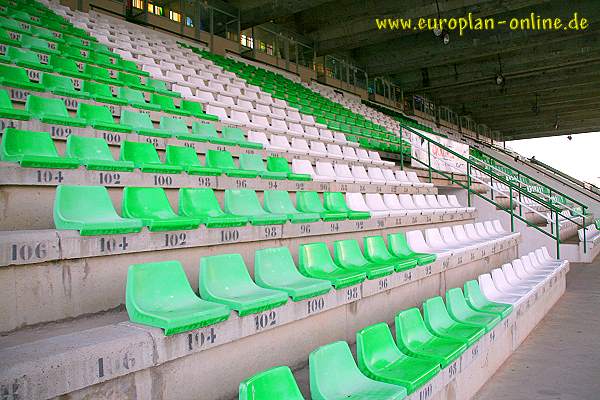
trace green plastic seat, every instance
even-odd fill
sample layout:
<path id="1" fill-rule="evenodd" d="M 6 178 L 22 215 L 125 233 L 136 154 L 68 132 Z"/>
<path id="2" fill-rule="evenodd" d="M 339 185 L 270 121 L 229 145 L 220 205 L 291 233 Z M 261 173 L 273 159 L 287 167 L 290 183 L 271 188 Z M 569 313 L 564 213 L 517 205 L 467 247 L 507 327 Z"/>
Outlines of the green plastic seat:
<path id="1" fill-rule="evenodd" d="M 120 160 L 133 162 L 134 166 L 144 172 L 175 174 L 182 172 L 183 168 L 177 165 L 164 164 L 161 162 L 155 147 L 150 143 L 124 141 L 121 143 L 120 154 Z"/>
<path id="2" fill-rule="evenodd" d="M 411 250 L 406 239 L 405 233 L 399 232 L 400 233 L 388 234 L 388 247 L 391 254 L 396 257 L 403 259 L 416 259 L 418 265 L 423 266 L 434 262 L 437 258 L 436 254 L 418 253 Z"/>
<path id="3" fill-rule="evenodd" d="M 335 212 L 342 212 L 346 213 L 348 219 L 353 220 L 361 220 L 370 218 L 370 212 L 357 211 L 351 210 L 347 205 L 343 193 L 339 192 L 324 192 L 323 195 L 324 202 L 324 206 L 327 210 Z"/>
<path id="4" fill-rule="evenodd" d="M 451 288 L 446 293 L 446 307 L 450 316 L 457 321 L 471 326 L 482 327 L 488 332 L 494 328 L 501 320 L 501 314 L 476 311 L 469 306 L 466 301 L 460 288 Z"/>
<path id="5" fill-rule="evenodd" d="M 65 76 L 75 77 L 76 78 L 90 80 L 91 76 L 82 72 L 80 72 L 75 61 L 71 59 L 55 56 L 56 57 L 51 57 L 50 64 L 53 68 L 54 72 L 58 73 Z"/>
<path id="6" fill-rule="evenodd" d="M 127 171 L 131 171 L 135 168 L 133 162 L 127 161 L 114 160 L 112 154 L 108 145 L 104 139 L 99 138 L 69 135 L 67 139 L 66 150 L 66 156 L 76 159 L 89 170 Z"/>
<path id="7" fill-rule="evenodd" d="M 91 62 L 88 56 L 84 55 L 81 48 L 68 43 L 70 36 L 65 36 L 67 43 L 59 45 L 59 50 L 61 51 L 61 55 L 68 58 L 78 62 L 87 63 Z M 91 77 L 91 71 L 84 72 Z M 85 71 L 85 65 L 84 68 Z"/>
<path id="8" fill-rule="evenodd" d="M 230 314 L 230 310 L 226 305 L 215 303 L 200 299 L 194 292 L 179 261 L 160 262 L 130 265 L 128 271 L 126 289 L 126 307 L 130 320 L 135 323 L 157 327 L 164 330 L 165 335 L 171 335 L 200 328 L 226 320 Z"/>
<path id="9" fill-rule="evenodd" d="M 403 271 L 414 267 L 418 264 L 416 259 L 411 259 L 396 257 L 389 252 L 384 240 L 382 236 L 368 236 L 363 239 L 365 257 L 368 260 L 375 263 L 385 265 L 393 265 L 397 272 Z"/>
<path id="10" fill-rule="evenodd" d="M 30 49 L 30 50 L 46 54 L 60 54 L 59 50 L 50 48 L 47 40 L 40 38 L 27 35 L 23 35 L 21 41 L 21 47 L 24 48 Z"/>
<path id="11" fill-rule="evenodd" d="M 307 174 L 299 174 L 293 173 L 289 165 L 288 160 L 282 157 L 268 157 L 267 162 L 267 170 L 273 172 L 280 174 L 286 174 L 288 180 L 309 181 L 313 180 L 311 176 Z"/>
<path id="12" fill-rule="evenodd" d="M 28 76 L 26 69 L 12 66 L 8 65 L 0 64 L 0 85 L 4 86 L 8 86 L 20 88 L 29 90 L 40 91 L 45 89 L 39 84 L 31 82 Z"/>
<path id="13" fill-rule="evenodd" d="M 114 122 L 113 116 L 110 110 L 107 106 L 96 105 L 84 103 L 79 103 L 77 110 L 77 117 L 85 120 L 87 124 L 91 126 L 95 129 L 113 132 L 121 132 L 128 133 L 132 131 L 131 127 L 122 125 Z"/>
<path id="14" fill-rule="evenodd" d="M 23 167 L 42 168 L 64 168 L 71 169 L 79 167 L 79 162 L 76 158 L 62 157 L 59 155 L 52 139 L 48 132 L 39 132 L 20 130 L 13 128 L 6 128 L 0 143 L 0 161 L 17 162 Z"/>
<path id="15" fill-rule="evenodd" d="M 136 74 L 131 74 L 126 72 L 118 72 L 118 80 L 124 85 L 130 88 L 140 91 L 145 91 L 152 92 L 155 90 L 149 86 L 142 83 L 140 76 Z M 117 67 L 111 64 L 111 69 Z"/>
<path id="16" fill-rule="evenodd" d="M 342 288 L 358 284 L 365 280 L 367 276 L 365 272 L 355 271 L 349 271 L 336 265 L 331 256 L 326 244 L 320 242 L 305 244 L 299 246 L 299 268 L 302 273 L 307 276 L 319 279 L 324 279 L 329 280 L 336 289 L 342 289 Z"/>
<path id="17" fill-rule="evenodd" d="M 209 228 L 219 228 L 245 226 L 248 222 L 248 217 L 236 216 L 223 212 L 215 195 L 211 188 L 183 188 L 179 190 L 179 210 L 180 214 L 198 220 Z"/>
<path id="18" fill-rule="evenodd" d="M 307 223 L 320 221 L 320 217 L 319 214 L 313 213 L 306 213 L 298 211 L 294 206 L 288 192 L 287 191 L 269 190 L 265 190 L 263 197 L 264 208 L 268 212 L 276 214 L 282 214 L 287 216 L 291 223 Z"/>
<path id="19" fill-rule="evenodd" d="M 422 359 L 407 355 L 398 349 L 387 324 L 382 322 L 362 329 L 356 335 L 356 349 L 358 365 L 362 373 L 368 377 L 375 380 L 402 386 L 406 389 L 408 394 L 412 393 L 425 384 L 438 374 L 440 370 L 440 365 L 437 361 Z"/>
<path id="20" fill-rule="evenodd" d="M 36 53 L 31 51 L 27 49 L 21 49 L 13 47 L 7 47 L 6 53 L 3 58 L 8 61 L 19 66 L 41 71 L 48 72 L 52 72 L 53 70 L 52 66 L 48 64 L 42 64 Z"/>
<path id="21" fill-rule="evenodd" d="M 203 110 L 201 103 L 190 100 L 182 100 L 180 105 L 181 109 L 189 112 L 195 117 L 201 119 L 212 121 L 219 121 L 218 116 L 210 114 L 206 114 Z"/>
<path id="22" fill-rule="evenodd" d="M 285 214 L 274 214 L 266 212 L 261 205 L 255 191 L 250 189 L 226 189 L 224 197 L 224 211 L 233 215 L 247 217 L 252 225 L 274 225 L 285 224 L 288 218 Z"/>
<path id="23" fill-rule="evenodd" d="M 162 109 L 159 105 L 146 102 L 143 92 L 129 87 L 119 87 L 119 97 L 127 101 L 130 106 L 146 110 L 155 111 L 159 111 Z"/>
<path id="24" fill-rule="evenodd" d="M 166 193 L 162 188 L 140 187 L 126 187 L 123 192 L 122 207 L 122 213 L 124 217 L 135 218 L 141 219 L 150 231 L 158 231 L 181 230 L 194 229 L 198 228 L 200 221 L 196 219 L 178 215 L 174 212 L 169 203 Z"/>
<path id="25" fill-rule="evenodd" d="M 104 67 L 92 65 L 88 60 L 86 60 L 87 64 L 85 64 L 83 71 L 86 74 L 90 75 L 94 81 L 100 82 L 105 84 L 118 86 L 122 86 L 122 84 L 119 80 L 112 78 L 108 69 Z"/>
<path id="26" fill-rule="evenodd" d="M 260 249 L 255 252 L 254 267 L 255 280 L 257 284 L 263 287 L 285 291 L 291 297 L 293 301 L 300 301 L 309 298 L 315 297 L 329 292 L 331 288 L 331 283 L 327 280 L 311 278 L 303 276 L 297 269 L 293 259 L 287 247 Z"/>
<path id="27" fill-rule="evenodd" d="M 211 143 L 226 145 L 230 145 L 232 146 L 236 144 L 234 141 L 222 138 L 219 137 L 217 132 L 215 126 L 211 124 L 205 124 L 197 122 L 192 123 L 192 133 L 191 137 L 199 141 L 207 141 Z"/>
<path id="28" fill-rule="evenodd" d="M 464 296 L 468 305 L 473 309 L 477 311 L 491 313 L 497 313 L 501 315 L 501 319 L 507 317 L 512 311 L 513 307 L 509 304 L 500 303 L 491 301 L 486 298 L 481 291 L 478 282 L 474 280 L 471 280 L 464 283 Z"/>
<path id="29" fill-rule="evenodd" d="M 259 176 L 264 179 L 287 179 L 287 174 L 282 172 L 274 172 L 268 171 L 266 167 L 260 154 L 248 154 L 244 153 L 239 155 L 239 160 L 240 168 L 244 170 L 257 171 Z"/>
<path id="30" fill-rule="evenodd" d="M 237 254 L 224 254 L 215 256 L 205 257 L 200 258 L 199 289 L 201 297 L 207 300 L 227 305 L 232 309 L 238 311 L 239 317 L 268 310 L 281 306 L 287 302 L 289 296 L 284 292 L 260 287 L 253 282 L 251 278 L 241 255 Z"/>
<path id="31" fill-rule="evenodd" d="M 106 187 L 100 186 L 75 186 L 59 185 L 56 190 L 53 213 L 55 228 L 61 230 L 79 230 L 80 234 L 84 236 L 112 234 L 120 234 L 140 232 L 144 223 L 138 219 L 122 218 L 116 212 Z"/>
<path id="32" fill-rule="evenodd" d="M 222 132 L 223 138 L 227 140 L 232 141 L 239 146 L 244 148 L 259 149 L 259 150 L 263 149 L 262 144 L 247 141 L 244 132 L 240 128 L 228 127 L 223 127 Z"/>
<path id="33" fill-rule="evenodd" d="M 221 170 L 229 177 L 250 178 L 255 178 L 259 175 L 257 171 L 245 170 L 237 167 L 234 162 L 232 155 L 228 151 L 208 150 L 206 154 L 206 165 L 209 167 Z"/>
<path id="34" fill-rule="evenodd" d="M 151 103 L 159 106 L 162 111 L 173 114 L 184 116 L 189 116 L 193 115 L 189 111 L 176 107 L 174 103 L 173 98 L 168 96 L 162 95 L 155 93 L 151 94 Z"/>
<path id="35" fill-rule="evenodd" d="M 186 123 L 184 120 L 177 118 L 162 116 L 161 115 L 159 125 L 159 129 L 160 129 L 171 134 L 171 136 L 175 136 L 179 137 L 180 136 L 184 137 L 190 134 Z"/>
<path id="36" fill-rule="evenodd" d="M 221 174 L 221 170 L 207 167 L 201 165 L 196 152 L 194 148 L 181 146 L 167 145 L 166 150 L 166 164 L 179 166 L 190 175 L 214 176 L 218 176 Z"/>
<path id="37" fill-rule="evenodd" d="M 9 33 L 5 28 L 1 27 L 0 28 L 0 43 L 5 45 L 8 46 L 12 46 L 19 47 L 20 43 L 19 41 L 12 38 L 11 37 Z"/>
<path id="38" fill-rule="evenodd" d="M 370 262 L 364 257 L 357 241 L 352 239 L 340 240 L 334 242 L 334 262 L 345 270 L 363 272 L 367 274 L 367 279 L 377 279 L 392 274 L 394 271 L 394 265 L 382 265 Z"/>
<path id="39" fill-rule="evenodd" d="M 170 98 L 177 98 L 181 97 L 181 94 L 177 92 L 168 89 L 165 82 L 157 79 L 151 78 L 146 78 L 146 85 L 153 91 L 163 96 L 160 97 L 168 96 Z M 176 109 L 180 111 L 190 113 L 185 115 L 191 115 L 191 111 Z M 151 101 L 154 103 L 159 104 L 153 100 Z M 139 73 L 140 71 L 135 72 Z M 163 110 L 165 110 L 163 106 Z"/>
<path id="40" fill-rule="evenodd" d="M 446 307 L 442 298 L 438 296 L 426 300 L 423 304 L 423 314 L 425 324 L 428 330 L 438 336 L 461 341 L 469 347 L 485 334 L 486 330 L 475 326 L 462 324 L 454 320 L 448 313 Z"/>
<path id="41" fill-rule="evenodd" d="M 319 214 L 323 221 L 339 221 L 347 219 L 347 213 L 328 211 L 324 207 L 317 192 L 307 191 L 298 191 L 296 194 L 296 204 L 299 211 Z"/>
<path id="42" fill-rule="evenodd" d="M 310 353 L 309 360 L 309 368 L 311 396 L 313 400 L 397 400 L 406 398 L 407 392 L 404 387 L 373 380 L 362 374 L 355 362 L 348 344 L 342 340 L 321 347 Z"/>
<path id="43" fill-rule="evenodd" d="M 40 81 L 41 85 L 48 89 L 52 93 L 60 96 L 64 96 L 80 98 L 87 99 L 91 97 L 88 94 L 84 92 L 76 90 L 73 85 L 71 78 L 64 76 L 55 75 L 43 73 Z"/>
<path id="44" fill-rule="evenodd" d="M 125 109 L 121 111 L 120 124 L 129 127 L 138 134 L 148 136 L 165 138 L 169 138 L 172 136 L 170 132 L 157 128 L 155 128 L 148 114 L 141 112 L 137 112 Z"/>
<path id="45" fill-rule="evenodd" d="M 56 124 L 80 127 L 85 127 L 86 123 L 83 119 L 76 117 L 71 117 L 68 112 L 64 102 L 60 99 L 56 98 L 46 98 L 33 95 L 29 95 L 26 101 L 25 109 L 34 117 L 45 123 L 52 124 Z"/>
<path id="46" fill-rule="evenodd" d="M 302 395 L 291 371 L 289 367 L 285 366 L 278 366 L 259 373 L 241 382 L 239 388 L 239 400 L 305 400 Z"/>
<path id="47" fill-rule="evenodd" d="M 112 104 L 119 105 L 126 105 L 129 103 L 125 100 L 114 96 L 109 85 L 102 83 L 91 81 L 84 80 L 82 83 L 82 91 L 89 94 L 93 99 L 99 102 Z"/>
<path id="48" fill-rule="evenodd" d="M 443 369 L 459 357 L 466 349 L 466 345 L 460 341 L 447 338 L 441 338 L 434 335 L 428 331 L 420 313 L 417 308 L 411 308 L 398 313 L 395 318 L 396 340 L 399 349 L 404 353 L 420 358 L 434 361 L 439 363 Z"/>
<path id="49" fill-rule="evenodd" d="M 29 120 L 31 117 L 30 113 L 24 110 L 18 109 L 13 108 L 12 102 L 7 91 L 3 89 L 0 89 L 0 118 L 5 118 L 21 120 Z"/>

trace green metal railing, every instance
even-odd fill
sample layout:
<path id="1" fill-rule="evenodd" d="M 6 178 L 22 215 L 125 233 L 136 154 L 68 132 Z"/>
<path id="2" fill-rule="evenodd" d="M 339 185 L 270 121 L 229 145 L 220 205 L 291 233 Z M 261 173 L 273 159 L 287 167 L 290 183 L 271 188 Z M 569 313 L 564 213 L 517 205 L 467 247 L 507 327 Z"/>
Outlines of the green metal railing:
<path id="1" fill-rule="evenodd" d="M 468 206 L 471 206 L 471 197 L 474 195 L 488 202 L 496 207 L 510 214 L 511 220 L 511 232 L 515 231 L 515 219 L 524 223 L 529 227 L 533 228 L 556 241 L 556 247 L 557 257 L 560 258 L 560 217 L 573 222 L 576 226 L 585 228 L 585 214 L 587 206 L 577 201 L 555 189 L 551 188 L 527 174 L 517 171 L 517 180 L 509 179 L 487 167 L 479 159 L 476 163 L 468 157 L 464 156 L 407 126 L 401 124 L 403 128 L 423 139 L 427 144 L 427 163 L 411 155 L 408 158 L 428 168 L 429 181 L 432 182 L 433 172 L 467 190 L 468 198 Z M 457 179 L 454 172 L 443 171 L 432 166 L 432 155 L 431 150 L 432 146 L 439 147 L 467 164 L 467 181 L 465 185 L 462 180 Z M 557 205 L 550 199 L 544 198 L 536 193 L 528 192 L 520 177 L 525 177 L 540 186 L 547 189 L 549 193 L 562 196 L 581 208 L 582 212 L 577 212 L 575 216 L 564 214 L 565 210 Z M 529 198 L 530 204 L 541 206 L 551 212 L 549 217 L 543 216 L 550 224 L 550 232 L 543 229 L 523 216 L 523 208 L 528 209 L 539 215 L 543 214 L 523 202 Z M 486 197 L 487 193 L 480 193 L 473 189 L 473 171 L 479 171 L 482 176 L 488 177 L 491 197 Z M 494 197 L 494 191 L 493 184 L 494 180 L 503 185 L 507 188 L 509 203 L 508 207 L 501 205 Z M 587 253 L 586 236 L 586 230 L 583 228 L 583 239 L 584 253 Z M 401 154 L 401 167 L 402 169 L 405 155 Z M 496 160 L 509 168 L 514 169 L 501 161 Z M 520 210 L 515 212 L 516 204 Z M 482 179 L 480 182 L 488 186 Z M 581 223 L 577 222 L 581 217 Z M 569 213 L 574 210 L 568 209 Z M 518 201 L 514 198 L 518 196 Z"/>

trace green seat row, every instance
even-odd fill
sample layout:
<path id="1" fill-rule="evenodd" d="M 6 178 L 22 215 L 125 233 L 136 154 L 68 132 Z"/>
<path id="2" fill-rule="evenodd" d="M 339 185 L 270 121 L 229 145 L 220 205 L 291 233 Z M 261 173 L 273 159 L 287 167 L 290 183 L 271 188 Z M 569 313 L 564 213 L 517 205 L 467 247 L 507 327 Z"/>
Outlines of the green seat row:
<path id="1" fill-rule="evenodd" d="M 287 222 L 298 223 L 316 222 L 320 220 L 320 214 L 298 210 L 294 205 L 287 191 L 264 191 L 264 208 L 261 204 L 255 191 L 250 189 L 228 189 L 224 191 L 223 210 L 211 188 L 183 188 L 179 190 L 179 213 L 174 212 L 163 188 L 126 187 L 123 191 L 122 204 L 122 217 L 117 214 L 106 188 L 102 186 L 81 186 L 59 185 L 56 190 L 54 206 L 54 222 L 57 229 L 78 230 L 82 236 L 138 232 L 145 226 L 154 231 L 196 229 L 201 223 L 210 228 L 215 227 L 241 226 L 249 223 L 253 225 L 264 225 L 283 224 Z M 371 251 L 377 255 L 376 261 L 385 256 L 390 260 L 385 264 L 390 270 L 408 267 L 408 262 L 401 262 L 396 258 L 407 258 L 398 254 L 384 254 L 377 248 Z M 343 193 L 324 193 L 325 204 L 330 197 L 341 197 L 343 202 Z M 317 270 L 324 266 L 307 266 L 307 268 Z M 351 260 L 342 262 L 350 268 Z M 302 195 L 309 192 L 298 192 L 298 197 Z"/>
<path id="2" fill-rule="evenodd" d="M 460 357 L 463 352 L 512 311 L 512 305 L 490 302 L 482 293 L 476 281 L 467 281 L 463 291 L 459 288 L 450 289 L 446 294 L 446 304 L 440 296 L 427 300 L 423 305 L 423 316 L 416 307 L 398 313 L 395 318 L 396 341 L 386 323 L 379 323 L 360 330 L 356 335 L 356 363 L 346 342 L 335 342 L 321 347 L 312 352 L 309 357 L 310 392 L 313 399 L 335 400 L 348 398 L 365 399 L 400 399 L 424 386 L 444 368 Z M 240 383 L 239 390 L 239 400 L 304 399 L 290 369 L 286 367 L 276 367 L 256 374 Z M 456 315 L 455 309 L 468 308 L 468 312 L 480 321 L 465 321 L 463 316 Z"/>

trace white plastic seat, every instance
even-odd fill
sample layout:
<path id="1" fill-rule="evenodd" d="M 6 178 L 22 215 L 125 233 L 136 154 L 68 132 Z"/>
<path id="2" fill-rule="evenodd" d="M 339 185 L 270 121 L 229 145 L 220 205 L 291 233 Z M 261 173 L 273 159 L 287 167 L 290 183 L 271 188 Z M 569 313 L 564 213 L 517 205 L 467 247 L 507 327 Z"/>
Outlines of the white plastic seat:
<path id="1" fill-rule="evenodd" d="M 440 234 L 444 242 L 449 246 L 453 248 L 467 250 L 471 249 L 477 246 L 476 244 L 466 243 L 461 242 L 456 236 L 451 226 L 445 227 L 440 227 Z"/>
<path id="2" fill-rule="evenodd" d="M 303 125 L 304 132 L 306 137 L 318 139 L 319 137 L 319 132 L 317 128 L 315 126 Z"/>
<path id="3" fill-rule="evenodd" d="M 262 131 L 271 131 L 271 127 L 268 120 L 266 116 L 261 115 L 252 113 L 250 116 L 251 126 L 254 129 Z"/>
<path id="4" fill-rule="evenodd" d="M 286 114 L 284 109 L 277 107 L 272 107 L 272 112 L 273 116 L 277 118 L 282 120 L 286 120 L 287 118 L 287 114 Z"/>
<path id="5" fill-rule="evenodd" d="M 337 177 L 337 176 L 331 163 L 327 162 L 319 161 L 316 162 L 315 170 L 316 174 L 330 178 L 331 178 L 332 181 L 344 182 L 342 178 Z"/>
<path id="6" fill-rule="evenodd" d="M 384 194 L 383 195 L 383 200 L 388 209 L 393 210 L 396 214 L 397 215 L 407 215 L 409 211 L 405 209 L 400 203 L 397 195 L 393 193 L 386 193 Z"/>
<path id="7" fill-rule="evenodd" d="M 496 268 L 491 271 L 491 275 L 495 285 L 500 291 L 513 296 L 526 297 L 531 293 L 531 289 L 527 287 L 521 286 L 512 286 L 506 279 L 504 273 L 501 268 Z"/>
<path id="8" fill-rule="evenodd" d="M 382 212 L 387 212 L 389 216 L 395 217 L 405 215 L 407 214 L 402 210 L 390 209 L 385 202 L 381 194 L 377 193 L 366 193 L 365 196 L 365 200 L 367 205 L 371 211 Z"/>
<path id="9" fill-rule="evenodd" d="M 385 217 L 389 216 L 389 210 L 372 210 L 367 204 L 362 194 L 361 193 L 347 192 L 345 197 L 347 205 L 351 209 L 355 211 L 366 211 L 371 213 L 371 217 L 378 218 Z"/>
<path id="10" fill-rule="evenodd" d="M 346 164 L 337 163 L 335 164 L 334 165 L 334 170 L 336 174 L 337 177 L 343 178 L 345 182 L 351 183 L 355 183 L 355 179 L 350 170 L 349 166 Z"/>
<path id="11" fill-rule="evenodd" d="M 381 185 L 385 185 L 386 184 L 386 180 L 380 168 L 376 167 L 368 167 L 368 175 L 371 180 L 373 184 Z"/>
<path id="12" fill-rule="evenodd" d="M 288 125 L 289 133 L 302 137 L 306 135 L 305 134 L 303 127 L 299 123 L 293 122 L 289 122 Z"/>
<path id="13" fill-rule="evenodd" d="M 429 228 L 425 230 L 425 240 L 428 245 L 436 252 L 448 252 L 452 253 L 458 249 L 453 247 L 445 243 L 442 238 L 440 232 L 438 228 Z"/>
<path id="14" fill-rule="evenodd" d="M 302 114 L 301 116 L 303 124 L 306 125 L 312 126 L 315 130 L 318 129 L 314 126 L 316 123 L 316 122 L 313 116 L 308 114 Z"/>
<path id="15" fill-rule="evenodd" d="M 492 241 L 490 241 L 485 237 L 481 237 L 477 232 L 474 225 L 472 224 L 465 224 L 464 227 L 467 237 L 475 242 L 484 243 L 489 243 Z"/>
<path id="16" fill-rule="evenodd" d="M 471 212 L 475 211 L 475 207 L 464 207 L 460 204 L 456 195 L 448 195 L 447 198 L 450 205 L 457 208 L 464 208 L 466 212 Z"/>
<path id="17" fill-rule="evenodd" d="M 540 282 L 536 280 L 532 280 L 522 279 L 517 276 L 511 264 L 509 263 L 504 263 L 501 268 L 508 283 L 515 287 L 526 287 L 533 291 L 537 287 Z"/>
<path id="18" fill-rule="evenodd" d="M 300 114 L 297 110 L 293 109 L 288 109 L 287 112 L 287 117 L 286 119 L 291 122 L 298 124 L 302 121 L 302 118 Z"/>
<path id="19" fill-rule="evenodd" d="M 287 137 L 279 135 L 274 135 L 274 133 L 271 137 L 270 141 L 272 146 L 279 149 L 286 152 L 300 154 L 306 154 L 296 149 L 294 149 L 291 147 Z"/>
<path id="20" fill-rule="evenodd" d="M 519 259 L 514 259 L 511 263 L 514 272 L 520 279 L 539 282 L 537 283 L 543 282 L 550 277 L 551 273 L 530 273 L 526 271 L 521 260 Z"/>
<path id="21" fill-rule="evenodd" d="M 271 120 L 271 125 L 270 130 L 275 132 L 278 133 L 286 133 L 288 132 L 288 128 L 284 120 L 273 118 Z"/>
<path id="22" fill-rule="evenodd" d="M 365 163 L 372 163 L 372 161 L 369 157 L 368 152 L 364 149 L 359 148 L 357 149 L 356 150 L 356 155 L 360 161 L 364 162 Z"/>
<path id="23" fill-rule="evenodd" d="M 412 199 L 416 207 L 422 210 L 424 214 L 442 214 L 445 212 L 444 211 L 438 208 L 432 208 L 426 200 L 425 196 L 420 194 L 416 194 L 412 196 Z"/>
<path id="24" fill-rule="evenodd" d="M 420 187 L 424 185 L 420 184 L 418 184 L 409 181 L 405 171 L 401 170 L 396 170 L 395 175 L 398 181 L 405 185 L 409 185 L 417 187 Z"/>
<path id="25" fill-rule="evenodd" d="M 260 131 L 249 131 L 247 140 L 250 142 L 259 143 L 263 145 L 263 147 L 267 150 L 271 150 L 278 151 L 280 150 L 276 148 L 272 148 L 272 147 L 265 133 Z"/>
<path id="26" fill-rule="evenodd" d="M 322 141 L 334 143 L 335 141 L 333 133 L 329 129 L 325 129 L 321 128 L 320 130 L 319 128 L 319 135 Z"/>
<path id="27" fill-rule="evenodd" d="M 346 146 L 342 146 L 342 154 L 344 159 L 352 161 L 358 161 L 358 156 L 357 156 L 354 148 Z"/>
<path id="28" fill-rule="evenodd" d="M 407 194 L 399 194 L 398 197 L 400 203 L 405 210 L 407 210 L 407 214 L 410 215 L 422 215 L 424 212 L 427 213 L 427 211 L 423 210 L 416 206 L 411 195 Z"/>
<path id="29" fill-rule="evenodd" d="M 429 183 L 421 182 L 418 177 L 415 171 L 409 171 L 405 173 L 409 181 L 413 183 L 418 184 L 421 186 L 428 186 L 430 187 L 435 186 L 431 183 Z"/>
<path id="30" fill-rule="evenodd" d="M 292 159 L 292 169 L 293 173 L 300 174 L 307 174 L 311 176 L 315 181 L 324 182 L 333 182 L 333 179 L 330 177 L 319 175 L 314 170 L 310 161 L 308 160 L 296 159 Z"/>
<path id="31" fill-rule="evenodd" d="M 424 198 L 425 198 L 425 202 L 429 205 L 431 209 L 435 210 L 435 212 L 441 214 L 450 213 L 451 211 L 443 207 L 438 203 L 437 198 L 435 195 L 425 195 Z M 419 196 L 424 196 L 422 195 L 416 195 Z"/>
<path id="32" fill-rule="evenodd" d="M 319 141 L 310 141 L 310 154 L 314 156 L 324 157 L 328 157 L 328 155 L 326 147 L 324 143 Z"/>
<path id="33" fill-rule="evenodd" d="M 397 180 L 392 170 L 390 169 L 381 169 L 382 173 L 387 185 L 389 185 L 398 186 L 402 184 L 399 180 Z"/>
<path id="34" fill-rule="evenodd" d="M 419 229 L 418 230 L 406 232 L 406 239 L 409 246 L 412 251 L 422 253 L 441 253 L 436 251 L 428 245 L 421 231 Z"/>
<path id="35" fill-rule="evenodd" d="M 395 163 L 382 160 L 379 153 L 375 151 L 368 151 L 368 155 L 371 160 L 372 163 L 379 165 L 395 165 Z"/>
<path id="36" fill-rule="evenodd" d="M 483 274 L 478 277 L 478 282 L 481 290 L 484 295 L 488 300 L 501 303 L 510 304 L 516 305 L 522 301 L 522 297 L 514 294 L 508 294 L 501 291 L 497 288 L 490 274 Z"/>
<path id="37" fill-rule="evenodd" d="M 231 109 L 230 114 L 231 114 L 230 119 L 242 125 L 247 126 L 252 126 L 252 125 L 249 118 L 248 113 L 235 109 Z"/>
<path id="38" fill-rule="evenodd" d="M 488 232 L 485 228 L 484 224 L 481 222 L 476 222 L 474 225 L 476 231 L 479 236 L 489 241 L 496 242 L 498 242 L 502 240 L 502 238 L 496 235 L 493 235 Z"/>
<path id="39" fill-rule="evenodd" d="M 440 206 L 442 208 L 447 212 L 454 213 L 458 213 L 466 211 L 466 209 L 461 207 L 458 208 L 453 206 L 450 204 L 446 195 L 439 195 L 439 193 L 436 197 L 437 202 Z"/>
<path id="40" fill-rule="evenodd" d="M 339 145 L 330 143 L 326 145 L 327 149 L 328 157 L 334 159 L 343 159 L 342 151 Z"/>
<path id="41" fill-rule="evenodd" d="M 356 183 L 371 183 L 371 180 L 368 175 L 364 167 L 360 165 L 353 165 L 351 168 L 352 174 L 355 179 Z"/>
<path id="42" fill-rule="evenodd" d="M 303 154 L 308 154 L 310 153 L 310 149 L 306 140 L 294 137 L 291 141 L 291 148 L 295 150 L 294 152 L 297 152 Z M 318 170 L 317 168 L 317 173 L 320 174 Z"/>

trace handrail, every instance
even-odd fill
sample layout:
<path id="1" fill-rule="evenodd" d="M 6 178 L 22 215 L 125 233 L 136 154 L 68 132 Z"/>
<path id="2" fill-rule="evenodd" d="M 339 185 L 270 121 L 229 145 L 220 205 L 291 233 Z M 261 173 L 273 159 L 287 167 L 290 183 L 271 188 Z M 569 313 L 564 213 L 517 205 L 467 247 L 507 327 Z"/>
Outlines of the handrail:
<path id="1" fill-rule="evenodd" d="M 584 253 L 587 253 L 585 222 L 585 205 L 566 196 L 565 197 L 582 207 L 583 213 L 573 218 L 582 218 L 581 224 L 577 222 L 569 215 L 563 215 L 565 209 L 558 207 L 553 201 L 546 201 L 535 194 L 524 190 L 521 186 L 522 182 L 518 179 L 519 185 L 515 185 L 513 181 L 495 173 L 484 169 L 479 165 L 482 161 L 475 162 L 459 153 L 401 123 L 401 127 L 423 139 L 427 142 L 427 163 L 411 155 L 407 156 L 428 167 L 429 173 L 429 181 L 432 182 L 432 171 L 442 176 L 466 190 L 468 195 L 468 205 L 471 206 L 471 194 L 474 194 L 502 210 L 511 213 L 511 231 L 514 231 L 514 218 L 523 222 L 528 226 L 532 227 L 555 240 L 556 244 L 557 257 L 560 257 L 560 230 L 559 215 L 583 228 L 584 242 L 583 240 Z M 492 187 L 492 198 L 490 199 L 471 188 L 473 168 L 479 171 L 485 176 L 489 176 L 491 186 L 494 179 L 508 187 L 510 205 L 509 209 L 494 201 Z M 443 171 L 433 167 L 431 161 L 431 143 L 467 163 L 467 185 L 454 178 L 454 173 Z M 550 225 L 551 232 L 547 232 L 520 215 L 523 207 L 532 210 L 521 201 L 522 196 L 529 199 L 550 211 L 550 216 L 545 218 Z M 515 202 L 519 205 L 519 215 L 514 214 Z M 546 187 L 552 195 L 552 189 L 540 182 L 541 186 Z M 401 153 L 401 168 L 403 168 L 404 157 Z M 519 200 L 514 199 L 514 194 L 519 194 Z M 563 194 L 555 190 L 554 193 Z M 535 211 L 538 215 L 542 213 Z"/>

